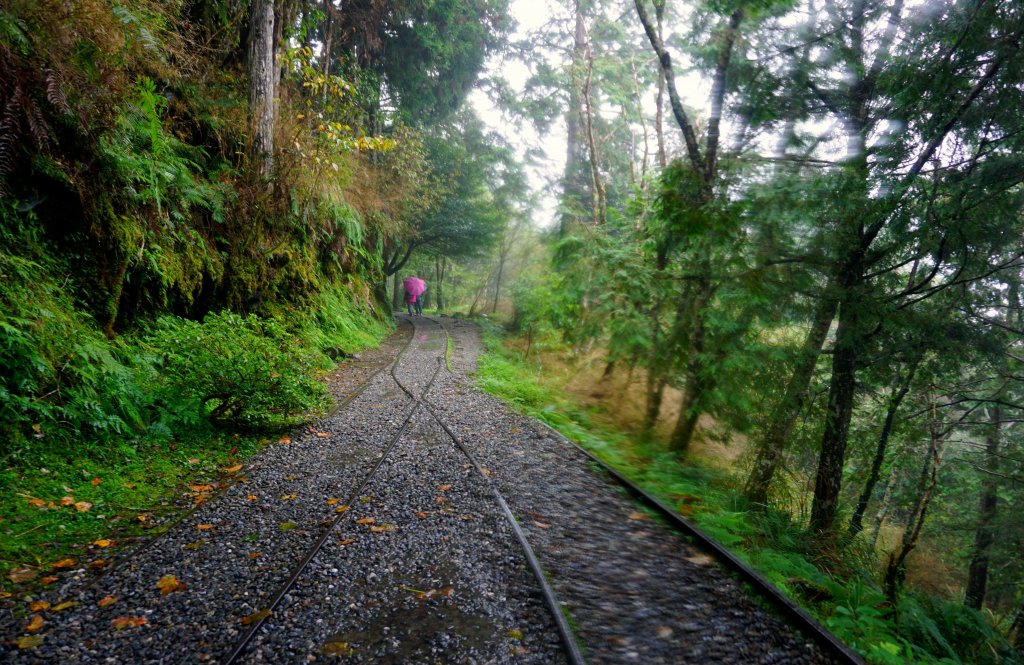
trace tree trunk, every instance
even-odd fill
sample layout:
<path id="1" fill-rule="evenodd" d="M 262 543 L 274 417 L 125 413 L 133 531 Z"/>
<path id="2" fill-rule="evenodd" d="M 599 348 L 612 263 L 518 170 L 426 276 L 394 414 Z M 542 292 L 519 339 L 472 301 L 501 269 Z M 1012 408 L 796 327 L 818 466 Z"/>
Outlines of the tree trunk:
<path id="1" fill-rule="evenodd" d="M 818 306 L 782 399 L 773 412 L 758 450 L 757 457 L 744 491 L 751 504 L 762 505 L 767 503 L 768 492 L 775 473 L 781 460 L 784 449 L 806 400 L 811 379 L 836 310 L 836 299 L 831 295 L 832 287 L 829 283 Z"/>
<path id="2" fill-rule="evenodd" d="M 662 374 L 657 374 L 649 370 L 647 374 L 647 391 L 645 415 L 641 432 L 641 438 L 645 441 L 650 441 L 653 437 L 659 415 L 664 392 L 668 379 Z"/>
<path id="3" fill-rule="evenodd" d="M 663 171 L 667 164 L 665 140 L 664 135 L 664 102 L 666 81 L 664 70 L 659 67 L 659 72 L 656 101 L 655 129 L 656 135 L 659 167 Z M 665 6 L 665 0 L 654 0 L 654 4 L 656 20 L 656 33 L 659 40 L 663 40 L 663 22 Z"/>
<path id="4" fill-rule="evenodd" d="M 251 20 L 249 36 L 248 61 L 249 87 L 249 105 L 252 127 L 252 150 L 262 176 L 269 177 L 273 167 L 275 96 L 276 90 L 275 83 L 277 76 L 275 59 L 274 36 L 274 0 L 253 0 L 251 4 Z"/>
<path id="5" fill-rule="evenodd" d="M 979 524 L 975 536 L 965 593 L 965 605 L 976 610 L 981 610 L 985 600 L 988 579 L 989 553 L 995 538 L 992 526 L 997 514 L 999 485 L 998 466 L 1001 443 L 1001 432 L 1000 428 L 1001 410 L 997 403 L 990 411 L 990 422 L 986 439 L 986 455 L 985 468 L 992 473 L 983 473 L 981 479 L 981 491 L 979 517 Z"/>
<path id="6" fill-rule="evenodd" d="M 886 484 L 878 510 L 875 515 L 873 529 L 871 539 L 871 552 L 875 551 L 880 534 L 880 530 L 889 510 L 894 481 L 891 478 Z"/>
<path id="7" fill-rule="evenodd" d="M 447 308 L 448 304 L 445 296 L 444 283 L 447 271 L 446 258 L 442 256 L 437 258 L 437 268 L 436 270 L 437 278 L 435 286 L 435 302 L 437 310 L 440 312 Z"/>
<path id="8" fill-rule="evenodd" d="M 567 235 L 576 220 L 579 209 L 585 207 L 585 198 L 584 173 L 586 168 L 581 137 L 580 116 L 580 97 L 578 88 L 573 77 L 569 92 L 569 102 L 566 115 L 566 161 L 563 179 L 563 209 L 560 220 L 559 234 L 562 238 Z M 586 34 L 583 9 L 580 0 L 576 0 L 575 5 L 574 45 L 572 59 L 572 67 L 579 67 L 583 60 L 586 46 Z"/>
<path id="9" fill-rule="evenodd" d="M 499 255 L 499 259 L 495 279 L 494 299 L 491 309 L 492 314 L 496 313 L 499 301 L 501 287 L 504 267 L 507 255 L 503 250 Z"/>
<path id="10" fill-rule="evenodd" d="M 404 308 L 404 292 L 403 283 L 398 272 L 393 275 L 392 307 L 394 311 L 402 311 Z"/>
<path id="11" fill-rule="evenodd" d="M 683 396 L 678 417 L 669 441 L 669 448 L 678 455 L 683 456 L 687 454 L 694 435 L 701 411 L 699 402 L 707 387 L 706 382 L 707 363 L 705 356 L 705 321 L 704 316 L 713 296 L 713 288 L 709 280 L 703 279 L 697 284 L 691 304 L 693 326 L 687 358 Z M 708 274 L 711 268 L 706 268 L 703 274 Z"/>
<path id="12" fill-rule="evenodd" d="M 839 320 L 834 351 L 826 415 L 817 471 L 809 526 L 812 533 L 828 537 L 833 529 L 840 494 L 848 435 L 854 400 L 859 338 L 856 311 L 852 303 L 853 298 L 847 288 L 839 305 Z"/>
<path id="13" fill-rule="evenodd" d="M 891 607 L 895 607 L 906 576 L 906 559 L 915 547 L 924 524 L 932 495 L 937 484 L 937 475 L 940 462 L 940 452 L 941 440 L 934 412 L 935 408 L 933 400 L 933 415 L 930 430 L 929 452 L 924 463 L 919 484 L 919 492 L 902 538 L 899 552 L 890 552 L 883 582 L 883 589 Z"/>
<path id="14" fill-rule="evenodd" d="M 1023 599 L 1017 610 L 1014 622 L 1010 630 L 1015 630 L 1014 649 L 1020 653 L 1024 653 L 1024 601 Z"/>
<path id="15" fill-rule="evenodd" d="M 896 385 L 888 403 L 886 415 L 876 448 L 876 451 L 868 477 L 851 520 L 849 530 L 849 537 L 854 539 L 863 529 L 863 518 L 875 487 L 879 479 L 887 448 L 887 444 L 889 439 L 897 410 L 908 392 L 919 362 L 914 360 L 908 368 L 906 377 Z"/>

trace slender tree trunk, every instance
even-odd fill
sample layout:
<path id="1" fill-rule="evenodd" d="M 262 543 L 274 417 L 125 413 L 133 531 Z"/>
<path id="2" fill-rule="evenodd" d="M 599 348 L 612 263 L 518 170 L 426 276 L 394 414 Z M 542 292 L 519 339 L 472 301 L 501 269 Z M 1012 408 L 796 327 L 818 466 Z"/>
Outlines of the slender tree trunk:
<path id="1" fill-rule="evenodd" d="M 893 391 L 887 406 L 886 416 L 878 440 L 876 451 L 868 477 L 851 520 L 849 530 L 849 537 L 854 539 L 863 529 L 863 517 L 879 479 L 896 413 L 908 392 L 919 362 L 914 360 L 907 369 L 907 375 L 894 386 Z"/>
<path id="2" fill-rule="evenodd" d="M 273 149 L 276 82 L 277 75 L 275 59 L 274 38 L 274 0 L 252 0 L 248 55 L 249 93 L 249 105 L 252 122 L 253 154 L 258 163 L 260 174 L 267 178 L 273 169 Z"/>
<path id="3" fill-rule="evenodd" d="M 447 261 L 446 257 L 442 256 L 438 258 L 438 263 L 436 291 L 436 305 L 439 311 L 447 310 L 448 304 L 444 285 L 447 274 Z"/>
<path id="4" fill-rule="evenodd" d="M 664 70 L 659 67 L 659 72 L 657 89 L 656 104 L 655 126 L 658 156 L 658 164 L 661 170 L 665 169 L 667 162 L 664 132 L 664 103 L 666 80 Z M 665 0 L 654 0 L 654 4 L 656 20 L 656 33 L 659 40 L 663 40 L 663 22 L 665 7 Z"/>
<path id="5" fill-rule="evenodd" d="M 701 413 L 699 402 L 707 387 L 706 382 L 707 361 L 705 355 L 705 323 L 704 316 L 713 295 L 713 286 L 708 279 L 698 281 L 691 304 L 692 315 L 690 319 L 693 323 L 687 359 L 680 412 L 669 441 L 669 448 L 678 455 L 684 456 L 688 453 Z M 704 274 L 710 272 L 709 267 Z"/>
<path id="6" fill-rule="evenodd" d="M 890 553 L 883 582 L 883 588 L 890 605 L 895 607 L 906 576 L 906 559 L 915 547 L 924 524 L 932 496 L 937 483 L 937 476 L 940 459 L 941 438 L 938 432 L 938 427 L 933 399 L 933 412 L 930 433 L 929 451 L 922 469 L 921 478 L 919 482 L 919 492 L 902 538 L 900 551 Z"/>
<path id="7" fill-rule="evenodd" d="M 654 432 L 657 424 L 667 380 L 664 374 L 656 374 L 652 371 L 647 371 L 646 407 L 641 433 L 641 438 L 646 441 L 653 439 Z"/>
<path id="8" fill-rule="evenodd" d="M 836 310 L 836 298 L 831 295 L 832 285 L 826 286 L 825 295 L 819 302 L 793 371 L 787 383 L 783 398 L 773 411 L 760 445 L 751 475 L 746 484 L 745 493 L 751 504 L 766 505 L 770 485 L 781 460 L 784 449 L 806 400 L 811 379 Z"/>
<path id="9" fill-rule="evenodd" d="M 855 391 L 859 338 L 857 314 L 852 295 L 847 287 L 839 304 L 839 316 L 823 435 L 816 476 L 810 521 L 811 532 L 826 537 L 831 534 L 838 507 L 849 427 L 852 414 Z M 848 284 L 853 280 L 852 274 L 860 274 L 851 270 L 842 281 Z"/>
<path id="10" fill-rule="evenodd" d="M 989 553 L 995 538 L 992 526 L 997 514 L 999 482 L 998 470 L 1001 441 L 1001 432 L 1000 428 L 1001 410 L 996 403 L 990 411 L 990 420 L 986 440 L 986 455 L 985 468 L 992 473 L 982 474 L 979 519 L 979 524 L 975 536 L 965 593 L 965 605 L 980 611 L 985 601 L 989 568 Z"/>
<path id="11" fill-rule="evenodd" d="M 583 182 L 586 158 L 583 154 L 583 143 L 581 139 L 580 114 L 581 105 L 579 92 L 574 75 L 569 92 L 569 103 L 566 115 L 566 161 L 563 179 L 563 211 L 560 218 L 559 235 L 563 237 L 568 234 L 576 220 L 579 208 L 585 207 L 584 201 L 585 189 Z M 586 44 L 586 35 L 584 15 L 580 0 L 575 1 L 574 43 L 572 65 L 574 69 L 579 68 L 584 59 Z"/>
<path id="12" fill-rule="evenodd" d="M 505 251 L 500 253 L 496 272 L 495 281 L 494 298 L 491 310 L 492 314 L 496 313 L 499 301 L 500 294 L 503 276 L 503 271 L 506 259 L 506 255 Z"/>
<path id="13" fill-rule="evenodd" d="M 606 195 L 604 183 L 600 171 L 600 157 L 593 125 L 593 114 L 591 94 L 593 70 L 593 59 L 592 48 L 588 38 L 584 52 L 586 71 L 582 88 L 582 103 L 580 110 L 587 145 L 588 159 L 589 164 L 592 206 L 591 215 L 593 226 L 603 226 L 606 219 Z"/>
<path id="14" fill-rule="evenodd" d="M 404 308 L 404 292 L 402 280 L 398 272 L 393 274 L 393 285 L 392 306 L 394 311 L 402 311 Z"/>
<path id="15" fill-rule="evenodd" d="M 1017 610 L 1011 630 L 1015 631 L 1014 649 L 1020 653 L 1024 653 L 1024 600 L 1022 600 Z"/>
<path id="16" fill-rule="evenodd" d="M 894 481 L 890 479 L 885 488 L 878 510 L 875 515 L 871 540 L 871 551 L 876 551 L 881 527 L 888 513 L 890 507 L 890 503 Z"/>

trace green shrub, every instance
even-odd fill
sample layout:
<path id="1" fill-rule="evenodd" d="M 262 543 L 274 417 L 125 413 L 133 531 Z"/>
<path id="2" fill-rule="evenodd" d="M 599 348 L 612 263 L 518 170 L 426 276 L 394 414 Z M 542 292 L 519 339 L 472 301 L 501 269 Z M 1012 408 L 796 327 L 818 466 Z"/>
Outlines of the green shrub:
<path id="1" fill-rule="evenodd" d="M 191 401 L 200 414 L 217 424 L 261 426 L 293 422 L 300 413 L 325 406 L 326 388 L 313 376 L 320 359 L 278 321 L 224 312 L 208 315 L 202 323 L 171 317 L 162 317 L 144 341 L 155 355 L 162 374 L 163 392 L 169 401 L 176 401 L 179 396 Z"/>

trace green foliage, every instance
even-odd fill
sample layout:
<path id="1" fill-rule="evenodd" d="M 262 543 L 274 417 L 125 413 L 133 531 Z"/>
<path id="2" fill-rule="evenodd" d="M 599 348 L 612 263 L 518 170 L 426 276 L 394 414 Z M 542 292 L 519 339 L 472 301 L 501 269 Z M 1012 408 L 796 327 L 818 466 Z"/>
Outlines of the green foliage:
<path id="1" fill-rule="evenodd" d="M 155 354 L 162 379 L 162 393 L 190 399 L 202 414 L 218 424 L 263 425 L 294 422 L 306 410 L 325 407 L 326 388 L 311 375 L 318 364 L 318 358 L 299 343 L 281 322 L 252 315 L 245 317 L 229 312 L 209 314 L 202 323 L 170 317 L 161 317 L 143 341 Z"/>
<path id="2" fill-rule="evenodd" d="M 26 239 L 3 234 L 5 242 L 0 243 L 0 365 L 4 370 L 0 375 L 0 454 L 26 459 L 42 448 L 61 448 L 78 439 L 92 440 L 115 436 L 128 437 L 143 427 L 147 402 L 137 375 L 125 360 L 126 350 L 123 345 L 109 342 L 94 327 L 88 317 L 77 311 L 73 302 L 55 280 L 47 265 L 9 253 L 12 244 Z M 5 232 L 18 223 L 12 205 L 4 202 L 2 209 Z"/>
<path id="3" fill-rule="evenodd" d="M 377 343 L 392 330 L 389 324 L 374 316 L 365 303 L 361 305 L 356 303 L 350 290 L 334 287 L 323 291 L 319 296 L 312 320 L 302 331 L 308 344 L 334 359 L 353 354 Z"/>

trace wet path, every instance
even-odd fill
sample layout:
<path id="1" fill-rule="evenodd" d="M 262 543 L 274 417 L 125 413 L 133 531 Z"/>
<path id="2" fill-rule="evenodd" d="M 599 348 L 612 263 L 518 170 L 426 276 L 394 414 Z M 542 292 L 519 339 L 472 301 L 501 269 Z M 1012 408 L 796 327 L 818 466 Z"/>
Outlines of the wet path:
<path id="1" fill-rule="evenodd" d="M 400 334 L 378 355 L 366 354 L 331 384 L 340 406 L 331 414 L 254 456 L 245 470 L 247 481 L 230 487 L 143 550 L 73 597 L 74 607 L 48 616 L 40 647 L 20 651 L 9 642 L 21 628 L 8 617 L 0 657 L 11 663 L 296 663 L 319 662 L 402 663 L 565 663 L 567 657 L 559 638 L 556 615 L 570 614 L 588 663 L 828 663 L 792 629 L 745 597 L 736 583 L 671 530 L 643 517 L 630 499 L 610 485 L 581 452 L 534 421 L 519 416 L 472 386 L 469 377 L 480 349 L 477 328 L 456 320 L 401 316 Z M 553 614 L 495 495 L 495 489 L 509 505 L 562 604 Z M 183 586 L 164 594 L 155 585 L 170 574 Z M 118 626 L 121 618 L 145 619 L 139 626 Z M 100 600 L 109 595 L 118 600 L 101 608 Z"/>

